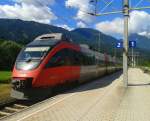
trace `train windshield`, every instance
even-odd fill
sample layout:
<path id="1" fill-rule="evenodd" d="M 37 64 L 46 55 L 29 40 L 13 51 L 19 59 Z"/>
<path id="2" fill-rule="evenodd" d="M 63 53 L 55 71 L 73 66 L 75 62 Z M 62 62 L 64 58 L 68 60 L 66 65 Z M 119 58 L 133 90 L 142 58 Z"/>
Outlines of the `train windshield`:
<path id="1" fill-rule="evenodd" d="M 39 60 L 43 59 L 43 58 L 47 52 L 50 48 L 51 47 L 28 47 L 24 49 L 19 55 L 17 59 L 18 60 L 28 61 L 31 60 Z"/>
<path id="2" fill-rule="evenodd" d="M 27 47 L 21 51 L 16 61 L 16 68 L 19 69 L 24 70 L 28 70 L 35 69 L 37 66 L 38 68 L 38 66 L 47 53 L 50 48 L 51 47 L 44 47 L 46 46 L 42 47 L 41 46 L 39 47 Z"/>

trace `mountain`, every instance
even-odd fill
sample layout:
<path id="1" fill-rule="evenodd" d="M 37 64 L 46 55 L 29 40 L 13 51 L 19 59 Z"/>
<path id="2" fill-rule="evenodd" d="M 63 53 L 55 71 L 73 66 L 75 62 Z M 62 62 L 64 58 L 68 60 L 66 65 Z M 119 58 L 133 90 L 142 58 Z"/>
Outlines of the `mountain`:
<path id="1" fill-rule="evenodd" d="M 33 40 L 36 37 L 42 34 L 55 32 L 59 32 L 64 33 L 69 37 L 76 43 L 88 44 L 94 49 L 99 48 L 98 43 L 100 39 L 100 43 L 101 51 L 104 51 L 111 54 L 113 53 L 112 51 L 114 47 L 111 45 L 114 45 L 118 40 L 110 36 L 104 34 L 96 30 L 88 28 L 78 28 L 72 31 L 69 31 L 60 27 L 58 27 L 51 25 L 43 24 L 31 21 L 24 21 L 17 19 L 0 19 L 0 39 L 11 40 L 17 42 L 17 43 L 26 44 Z"/>
<path id="2" fill-rule="evenodd" d="M 132 40 L 136 41 L 137 48 L 142 49 L 149 51 L 150 51 L 150 38 L 146 37 L 147 36 L 143 36 L 136 34 L 132 34 L 129 36 L 129 40 L 130 40 L 134 41 Z"/>
<path id="3" fill-rule="evenodd" d="M 122 41 L 115 38 L 93 29 L 89 28 L 78 28 L 71 31 L 69 31 L 63 28 L 51 25 L 38 23 L 37 22 L 29 21 L 24 21 L 17 19 L 0 19 L 0 40 L 9 40 L 17 42 L 17 43 L 26 44 L 33 40 L 36 37 L 42 34 L 48 33 L 52 33 L 57 32 L 64 33 L 74 41 L 75 43 L 80 44 L 88 44 L 92 49 L 99 50 L 102 52 L 104 52 L 114 55 L 114 49 L 117 42 Z M 150 56 L 150 49 L 149 47 L 150 43 L 150 39 L 144 36 L 141 36 L 137 34 L 133 34 L 129 36 L 129 40 L 136 40 L 137 42 L 137 47 L 135 50 L 141 53 L 144 53 L 146 57 L 147 55 Z M 121 49 L 117 49 L 117 54 L 121 55 Z"/>
<path id="4" fill-rule="evenodd" d="M 53 25 L 43 24 L 32 21 L 24 21 L 17 19 L 0 19 L 0 39 L 10 40 L 25 44 L 28 43 L 38 36 L 42 34 L 49 33 L 64 33 L 70 37 L 74 40 L 78 40 L 81 41 L 87 39 L 85 38 L 79 37 L 79 35 L 75 33 L 70 34 L 72 33 L 71 32 L 63 28 L 54 26 Z"/>
<path id="5" fill-rule="evenodd" d="M 136 48 L 134 48 L 134 51 L 139 52 L 140 56 L 140 59 L 150 61 L 150 38 L 146 37 L 147 36 L 143 36 L 136 34 L 132 34 L 129 36 L 129 40 L 132 41 L 136 41 Z M 133 50 L 129 49 L 130 52 Z"/>
<path id="6" fill-rule="evenodd" d="M 80 37 L 85 38 L 86 38 L 84 42 L 82 42 L 92 46 L 93 48 L 94 46 L 94 49 L 100 48 L 100 51 L 108 53 L 112 55 L 114 54 L 114 49 L 116 45 L 116 43 L 120 41 L 121 40 L 117 40 L 117 39 L 112 37 L 108 35 L 106 35 L 101 32 L 100 31 L 89 28 L 78 28 L 70 32 L 78 34 Z M 80 43 L 82 43 L 81 41 Z"/>
<path id="7" fill-rule="evenodd" d="M 111 43 L 114 44 L 114 42 L 120 41 L 118 40 L 117 39 L 112 37 L 108 35 L 106 35 L 97 30 L 96 30 L 89 28 L 78 28 L 74 30 L 73 29 L 72 33 L 78 33 L 78 35 L 83 36 L 89 41 L 91 42 L 92 40 L 96 40 L 100 39 L 102 42 L 103 44 L 103 42 L 107 43 Z"/>
<path id="8" fill-rule="evenodd" d="M 15 41 L 19 43 L 27 43 L 31 41 L 36 37 L 39 35 L 46 33 L 57 32 L 62 32 L 67 33 L 68 31 L 62 28 L 53 26 L 51 25 L 43 24 L 31 21 L 24 21 L 17 19 L 0 19 L 0 39 L 12 40 Z"/>

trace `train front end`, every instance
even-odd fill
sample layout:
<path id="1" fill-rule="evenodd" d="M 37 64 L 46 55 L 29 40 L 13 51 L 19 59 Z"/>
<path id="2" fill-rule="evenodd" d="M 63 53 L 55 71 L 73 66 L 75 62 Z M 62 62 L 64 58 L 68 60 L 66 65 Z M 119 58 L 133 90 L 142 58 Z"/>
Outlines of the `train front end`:
<path id="1" fill-rule="evenodd" d="M 45 67 L 51 57 L 51 51 L 60 41 L 65 39 L 64 35 L 61 33 L 54 33 L 50 34 L 46 34 L 39 36 L 34 40 L 28 44 L 25 48 L 22 49 L 16 60 L 12 75 L 12 86 L 11 97 L 18 99 L 25 99 L 40 98 L 43 96 L 51 94 L 51 83 L 54 83 L 52 79 L 48 80 L 49 75 L 50 76 L 49 71 L 46 75 L 45 72 Z"/>
<path id="2" fill-rule="evenodd" d="M 34 46 L 30 45 L 26 47 L 20 52 L 20 53 L 17 58 L 16 61 L 13 71 L 12 76 L 12 86 L 11 97 L 13 97 L 19 99 L 27 99 L 36 94 L 37 94 L 38 88 L 36 88 L 33 86 L 37 79 L 39 74 L 40 74 L 41 70 L 41 66 L 44 59 L 50 47 L 48 46 Z"/>

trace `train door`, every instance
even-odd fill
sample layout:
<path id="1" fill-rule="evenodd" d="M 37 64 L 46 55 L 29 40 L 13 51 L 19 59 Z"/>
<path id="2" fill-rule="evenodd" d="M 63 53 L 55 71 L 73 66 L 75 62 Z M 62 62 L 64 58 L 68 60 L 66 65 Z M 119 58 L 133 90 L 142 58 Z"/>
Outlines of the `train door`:
<path id="1" fill-rule="evenodd" d="M 72 81 L 78 81 L 80 77 L 80 65 L 81 67 L 80 62 L 80 56 L 78 51 L 71 49 L 68 50 L 68 55 L 71 62 L 71 66 L 72 76 Z"/>
<path id="2" fill-rule="evenodd" d="M 109 72 L 108 67 L 109 61 L 108 56 L 105 52 L 104 57 L 105 55 L 105 61 L 106 73 L 108 73 Z"/>

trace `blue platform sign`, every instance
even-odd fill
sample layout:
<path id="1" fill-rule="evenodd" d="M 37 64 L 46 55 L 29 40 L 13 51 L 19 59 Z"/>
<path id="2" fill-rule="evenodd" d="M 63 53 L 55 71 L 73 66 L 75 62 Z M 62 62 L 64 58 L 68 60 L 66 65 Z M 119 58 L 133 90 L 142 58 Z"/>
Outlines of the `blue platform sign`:
<path id="1" fill-rule="evenodd" d="M 129 41 L 129 47 L 131 48 L 135 48 L 136 46 L 136 41 Z"/>
<path id="2" fill-rule="evenodd" d="M 117 42 L 116 44 L 116 48 L 123 48 L 123 42 Z"/>

